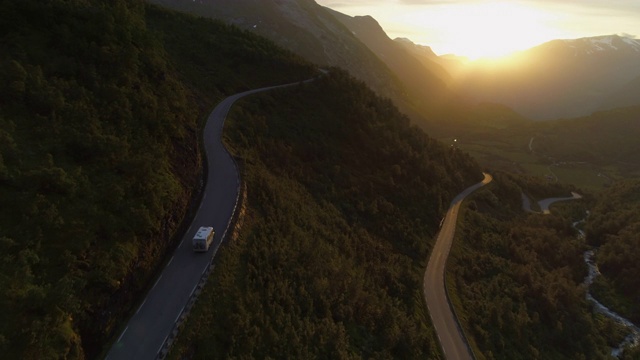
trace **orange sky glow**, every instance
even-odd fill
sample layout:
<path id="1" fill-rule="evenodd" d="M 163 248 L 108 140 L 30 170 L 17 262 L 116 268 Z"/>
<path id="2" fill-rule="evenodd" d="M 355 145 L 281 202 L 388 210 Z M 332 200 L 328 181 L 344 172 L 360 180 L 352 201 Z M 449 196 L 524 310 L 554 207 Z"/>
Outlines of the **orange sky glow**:
<path id="1" fill-rule="evenodd" d="M 316 0 L 319 4 L 352 16 L 361 15 L 371 15 L 376 19 L 391 38 L 406 37 L 417 43 L 430 46 L 438 55 L 455 54 L 475 59 L 483 57 L 500 57 L 519 50 L 523 50 L 553 39 L 568 39 L 592 36 L 619 34 L 634 37 L 628 34 L 640 34 L 640 1 L 632 0 L 581 0 L 559 1 L 525 0 L 498 1 L 484 0 L 430 0 Z"/>

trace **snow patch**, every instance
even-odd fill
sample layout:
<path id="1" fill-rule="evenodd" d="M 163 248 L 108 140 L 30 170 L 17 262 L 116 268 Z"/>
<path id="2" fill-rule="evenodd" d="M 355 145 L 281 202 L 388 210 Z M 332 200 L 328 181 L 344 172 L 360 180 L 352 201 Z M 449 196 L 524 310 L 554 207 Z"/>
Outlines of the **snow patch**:
<path id="1" fill-rule="evenodd" d="M 610 49 L 617 50 L 619 49 L 615 46 L 613 44 L 614 37 L 612 36 L 607 36 L 605 37 L 601 37 L 593 38 L 589 39 L 589 42 L 596 51 L 605 51 Z"/>
<path id="2" fill-rule="evenodd" d="M 591 54 L 610 51 L 629 51 L 640 52 L 640 39 L 635 39 L 629 36 L 611 35 L 606 36 L 602 36 L 586 38 L 563 40 L 564 44 L 569 48 L 575 50 L 574 55 L 576 56 L 582 54 Z"/>
<path id="3" fill-rule="evenodd" d="M 636 52 L 640 52 L 640 40 L 626 37 L 622 37 L 622 41 L 633 48 Z"/>

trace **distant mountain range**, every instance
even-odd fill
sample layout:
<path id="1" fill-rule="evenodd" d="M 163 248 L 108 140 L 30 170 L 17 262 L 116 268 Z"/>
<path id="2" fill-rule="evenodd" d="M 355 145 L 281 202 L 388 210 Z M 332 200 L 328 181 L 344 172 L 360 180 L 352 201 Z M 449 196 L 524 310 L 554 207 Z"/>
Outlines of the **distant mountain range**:
<path id="1" fill-rule="evenodd" d="M 410 91 L 428 96 L 433 93 L 445 91 L 445 82 L 451 82 L 451 77 L 447 71 L 430 56 L 421 56 L 412 49 L 405 47 L 403 43 L 390 39 L 376 20 L 370 16 L 358 16 L 352 17 L 333 10 L 327 9 L 333 16 L 343 24 L 364 44 L 390 68 Z"/>
<path id="2" fill-rule="evenodd" d="M 264 36 L 305 58 L 322 66 L 335 66 L 343 68 L 367 84 L 379 94 L 390 97 L 404 111 L 423 125 L 429 121 L 458 123 L 473 120 L 476 116 L 459 113 L 449 117 L 450 110 L 433 110 L 443 103 L 450 109 L 471 109 L 474 103 L 501 103 L 531 119 L 542 120 L 583 116 L 599 110 L 640 104 L 640 40 L 615 35 L 569 40 L 554 40 L 513 55 L 511 61 L 498 63 L 485 61 L 467 62 L 455 56 L 438 56 L 427 46 L 415 44 L 408 39 L 390 39 L 376 20 L 369 16 L 349 16 L 319 5 L 312 0 L 285 0 L 269 1 L 247 0 L 151 0 L 151 2 L 199 15 L 218 19 Z"/>
<path id="3" fill-rule="evenodd" d="M 454 89 L 479 101 L 489 101 L 500 102 L 533 119 L 542 119 L 567 118 L 586 115 L 598 110 L 608 109 L 617 106 L 626 106 L 640 104 L 639 89 L 636 78 L 640 75 L 640 40 L 614 35 L 570 40 L 554 40 L 513 55 L 510 61 L 498 65 L 480 61 L 463 68 L 449 68 L 456 80 Z M 629 91 L 635 94 L 629 97 Z"/>
<path id="4" fill-rule="evenodd" d="M 631 53 L 633 56 L 640 52 L 640 40 L 614 35 L 609 36 L 603 36 L 570 40 L 557 40 L 552 42 L 557 43 L 561 43 L 565 45 L 570 49 L 569 52 L 574 54 L 572 56 L 581 56 L 599 54 L 604 54 L 612 51 L 618 54 Z"/>

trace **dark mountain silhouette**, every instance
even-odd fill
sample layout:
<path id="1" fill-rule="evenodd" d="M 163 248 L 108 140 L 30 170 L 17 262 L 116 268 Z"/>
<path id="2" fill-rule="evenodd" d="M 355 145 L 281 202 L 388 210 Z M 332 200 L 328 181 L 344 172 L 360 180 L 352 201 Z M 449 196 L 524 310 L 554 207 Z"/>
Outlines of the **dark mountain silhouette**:
<path id="1" fill-rule="evenodd" d="M 161 5 L 206 17 L 216 18 L 266 37 L 319 65 L 341 67 L 368 85 L 379 94 L 388 97 L 417 124 L 436 136 L 441 136 L 484 126 L 499 127 L 517 125 L 525 118 L 540 119 L 570 118 L 588 115 L 597 110 L 640 104 L 640 97 L 633 96 L 638 90 L 632 79 L 640 75 L 640 41 L 615 35 L 571 40 L 555 40 L 513 55 L 511 61 L 496 64 L 487 61 L 469 62 L 454 56 L 438 56 L 427 46 L 417 45 L 407 39 L 391 40 L 376 20 L 369 16 L 349 16 L 319 5 L 312 0 L 283 0 L 266 2 L 251 0 L 192 1 L 170 0 L 150 0 Z M 502 104 L 506 107 L 488 106 L 475 106 L 483 103 Z"/>
<path id="2" fill-rule="evenodd" d="M 192 1 L 170 0 L 150 0 L 150 2 L 196 15 L 220 20 L 265 37 L 303 57 L 308 60 L 321 66 L 337 66 L 349 71 L 353 76 L 363 81 L 379 94 L 397 99 L 401 97 L 403 92 L 401 83 L 383 62 L 377 57 L 325 8 L 310 0 L 289 0 L 267 1 L 245 0 L 206 0 Z"/>
<path id="3" fill-rule="evenodd" d="M 370 16 L 357 16 L 353 17 L 328 9 L 334 17 L 340 21 L 361 41 L 389 67 L 401 80 L 412 96 L 428 98 L 446 91 L 445 82 L 450 81 L 450 75 L 439 64 L 424 56 L 419 58 L 401 44 L 389 38 L 377 21 Z"/>
<path id="4" fill-rule="evenodd" d="M 277 1 L 223 0 L 182 1 L 178 0 L 152 0 L 150 1 L 167 7 L 201 16 L 218 19 L 263 36 L 317 64 L 340 67 L 367 84 L 378 94 L 388 97 L 419 126 L 431 132 L 439 127 L 462 123 L 468 124 L 468 119 L 475 117 L 467 112 L 458 113 L 469 105 L 449 91 L 446 82 L 451 81 L 443 67 L 435 62 L 417 56 L 389 38 L 377 22 L 371 17 L 351 17 L 321 6 L 311 0 L 281 0 Z"/>
<path id="5" fill-rule="evenodd" d="M 439 77 L 443 81 L 448 84 L 453 80 L 451 74 L 450 70 L 458 66 L 462 65 L 461 59 L 449 55 L 439 56 L 428 46 L 416 44 L 407 38 L 397 38 L 393 41 L 405 49 L 424 65 L 428 69 L 435 75 Z"/>

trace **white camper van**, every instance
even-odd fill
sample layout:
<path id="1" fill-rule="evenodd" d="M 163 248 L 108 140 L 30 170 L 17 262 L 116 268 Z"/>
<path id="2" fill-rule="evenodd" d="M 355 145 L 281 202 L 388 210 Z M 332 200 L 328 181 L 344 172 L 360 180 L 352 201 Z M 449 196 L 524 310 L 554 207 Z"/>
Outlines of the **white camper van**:
<path id="1" fill-rule="evenodd" d="M 215 232 L 212 227 L 200 227 L 192 241 L 193 250 L 197 252 L 207 252 L 213 240 Z"/>

